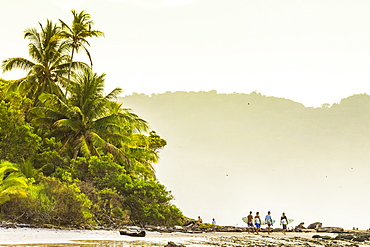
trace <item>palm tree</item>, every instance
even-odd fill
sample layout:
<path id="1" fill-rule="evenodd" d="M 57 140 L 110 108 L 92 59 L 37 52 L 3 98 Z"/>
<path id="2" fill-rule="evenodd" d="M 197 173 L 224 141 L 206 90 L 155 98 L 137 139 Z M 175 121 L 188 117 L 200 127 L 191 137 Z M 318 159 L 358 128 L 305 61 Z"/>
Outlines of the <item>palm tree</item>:
<path id="1" fill-rule="evenodd" d="M 91 56 L 89 52 L 86 47 L 90 45 L 86 38 L 91 37 L 99 37 L 104 36 L 103 32 L 96 30 L 91 30 L 93 23 L 91 19 L 91 15 L 82 11 L 79 13 L 72 9 L 71 11 L 73 15 L 73 20 L 70 28 L 66 23 L 59 19 L 62 29 L 61 36 L 67 40 L 67 42 L 71 48 L 70 65 L 68 73 L 68 83 L 70 83 L 70 77 L 74 55 L 75 52 L 79 52 L 80 49 L 83 49 L 86 53 L 90 61 L 91 67 L 93 65 Z M 67 96 L 67 90 L 66 93 Z"/>
<path id="2" fill-rule="evenodd" d="M 130 142 L 126 142 L 121 148 L 126 152 L 131 161 L 131 170 L 133 174 L 138 174 L 142 175 L 145 179 L 155 179 L 155 171 L 152 163 L 157 163 L 159 159 L 159 155 L 158 151 L 164 147 L 168 143 L 158 135 L 157 135 L 155 131 L 150 131 L 149 136 L 142 134 L 133 134 Z"/>
<path id="3" fill-rule="evenodd" d="M 68 53 L 68 44 L 61 39 L 61 29 L 57 26 L 47 19 L 47 23 L 44 27 L 40 22 L 41 32 L 38 32 L 36 28 L 32 28 L 26 29 L 24 37 L 30 40 L 29 49 L 29 54 L 33 61 L 20 57 L 10 58 L 2 62 L 2 68 L 3 72 L 9 71 L 15 69 L 20 69 L 28 71 L 28 73 L 26 77 L 14 81 L 11 85 L 11 90 L 18 90 L 29 98 L 34 100 L 34 106 L 38 101 L 38 97 L 43 93 L 51 93 L 59 96 L 63 96 L 62 88 L 65 87 L 67 80 L 65 77 L 68 73 L 70 67 L 77 69 L 80 68 L 87 67 L 86 63 L 78 62 L 71 63 L 70 55 Z"/>
<path id="4" fill-rule="evenodd" d="M 0 205 L 13 198 L 20 197 L 26 197 L 27 195 L 26 189 L 28 188 L 27 179 L 22 173 L 20 173 L 18 168 L 16 164 L 5 161 L 0 162 Z"/>
<path id="5" fill-rule="evenodd" d="M 40 100 L 44 103 L 44 107 L 36 107 L 30 110 L 37 116 L 34 121 L 36 126 L 46 126 L 47 128 L 55 126 L 55 130 L 52 134 L 62 141 L 64 149 L 69 151 L 71 158 L 76 158 L 80 156 L 88 157 L 92 155 L 100 156 L 105 153 L 111 153 L 118 158 L 129 160 L 122 151 L 118 148 L 118 144 L 126 142 L 129 138 L 128 131 L 146 131 L 148 127 L 146 122 L 128 110 L 120 109 L 120 104 L 112 102 L 122 90 L 117 88 L 107 95 L 103 96 L 104 82 L 104 74 L 98 75 L 89 69 L 74 76 L 70 89 L 71 96 L 66 103 L 55 95 L 49 94 L 44 94 L 40 96 Z"/>

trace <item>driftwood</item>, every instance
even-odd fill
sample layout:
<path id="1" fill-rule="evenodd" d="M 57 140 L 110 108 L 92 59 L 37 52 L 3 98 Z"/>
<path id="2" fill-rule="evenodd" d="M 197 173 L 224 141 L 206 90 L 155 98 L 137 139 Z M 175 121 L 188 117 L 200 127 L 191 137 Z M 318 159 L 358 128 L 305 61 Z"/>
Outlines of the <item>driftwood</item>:
<path id="1" fill-rule="evenodd" d="M 119 233 L 120 231 L 120 235 L 125 235 L 135 237 L 144 237 L 146 236 L 146 232 L 144 231 L 134 231 L 120 230 Z"/>

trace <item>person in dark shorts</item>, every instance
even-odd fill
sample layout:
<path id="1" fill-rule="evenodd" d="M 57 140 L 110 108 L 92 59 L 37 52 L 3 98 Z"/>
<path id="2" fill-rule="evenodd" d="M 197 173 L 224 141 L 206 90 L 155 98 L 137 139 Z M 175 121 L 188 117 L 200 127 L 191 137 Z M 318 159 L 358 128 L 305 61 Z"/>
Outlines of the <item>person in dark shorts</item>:
<path id="1" fill-rule="evenodd" d="M 271 213 L 269 210 L 268 213 L 265 218 L 265 221 L 267 225 L 268 233 L 269 235 L 270 233 L 270 227 L 271 227 L 273 223 Z"/>
<path id="2" fill-rule="evenodd" d="M 261 218 L 260 220 L 259 212 L 256 212 L 256 217 L 255 215 L 254 219 L 256 230 L 256 234 L 259 234 L 259 232 L 261 225 Z"/>
<path id="3" fill-rule="evenodd" d="M 248 229 L 248 233 L 252 232 L 250 231 L 254 232 L 253 218 L 252 211 L 250 211 L 249 215 L 247 217 L 248 221 L 247 223 Z"/>
<path id="4" fill-rule="evenodd" d="M 282 224 L 283 232 L 282 230 L 283 234 L 286 234 L 288 222 L 288 220 L 284 212 L 283 211 L 280 221 L 281 226 Z"/>

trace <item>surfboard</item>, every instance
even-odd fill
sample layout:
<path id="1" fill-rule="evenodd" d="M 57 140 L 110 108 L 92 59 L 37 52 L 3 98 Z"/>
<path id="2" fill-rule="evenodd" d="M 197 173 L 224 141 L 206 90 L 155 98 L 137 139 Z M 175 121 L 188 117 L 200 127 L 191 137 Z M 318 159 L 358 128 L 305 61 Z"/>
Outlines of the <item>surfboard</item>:
<path id="1" fill-rule="evenodd" d="M 294 220 L 295 219 L 292 219 L 288 218 L 288 224 L 292 223 Z"/>
<path id="2" fill-rule="evenodd" d="M 248 218 L 246 217 L 242 217 L 243 222 L 248 223 Z"/>
<path id="3" fill-rule="evenodd" d="M 262 222 L 262 225 L 267 225 L 267 224 L 264 219 Z M 275 224 L 276 220 L 272 219 L 272 224 L 271 225 Z"/>
<path id="4" fill-rule="evenodd" d="M 248 221 L 248 218 L 246 217 L 242 217 L 243 223 L 244 221 L 247 225 Z M 261 220 L 261 225 L 266 225 L 266 224 L 265 220 Z M 272 225 L 277 221 L 273 220 L 272 220 Z"/>
<path id="5" fill-rule="evenodd" d="M 246 217 L 242 217 L 243 223 L 244 221 L 247 225 L 248 221 L 248 218 Z M 292 223 L 294 220 L 295 219 L 289 219 L 288 217 L 288 224 Z M 266 225 L 266 224 L 265 220 L 262 220 L 261 225 Z M 272 220 L 272 225 L 276 223 L 276 220 Z"/>

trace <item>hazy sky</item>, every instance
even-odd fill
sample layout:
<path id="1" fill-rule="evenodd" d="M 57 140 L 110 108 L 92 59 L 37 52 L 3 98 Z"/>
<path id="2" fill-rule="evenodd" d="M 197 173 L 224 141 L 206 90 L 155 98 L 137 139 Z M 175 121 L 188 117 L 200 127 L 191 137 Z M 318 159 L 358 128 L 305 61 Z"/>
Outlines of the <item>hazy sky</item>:
<path id="1" fill-rule="evenodd" d="M 55 21 L 62 19 L 69 24 L 72 19 L 71 9 L 84 10 L 91 14 L 95 22 L 95 29 L 105 32 L 105 38 L 91 39 L 91 52 L 94 63 L 94 70 L 99 73 L 106 73 L 107 92 L 116 87 L 122 87 L 127 95 L 133 92 L 152 94 L 170 91 L 207 91 L 215 89 L 222 93 L 258 91 L 265 95 L 288 98 L 308 106 L 319 106 L 323 103 L 334 103 L 345 97 L 358 93 L 370 93 L 370 0 L 348 1 L 344 0 L 164 0 L 1 0 L 0 21 L 1 25 L 0 60 L 12 57 L 28 57 L 27 48 L 28 41 L 23 39 L 23 31 L 28 27 L 38 27 L 38 22 L 45 23 L 47 18 Z M 7 79 L 16 79 L 20 74 L 7 72 L 0 77 Z"/>

